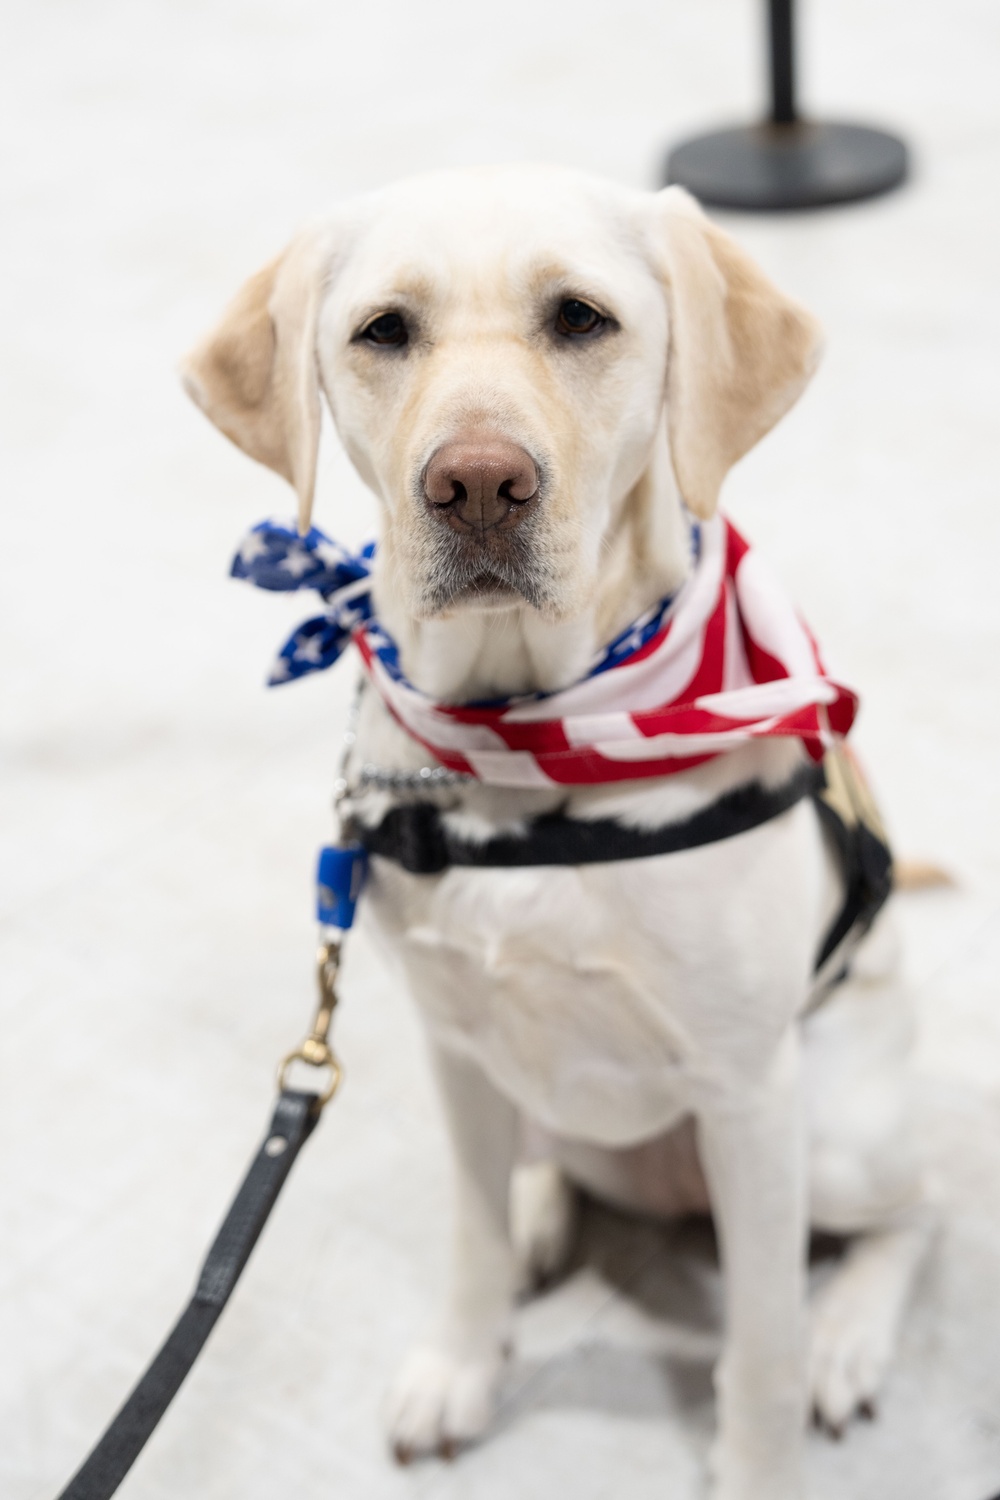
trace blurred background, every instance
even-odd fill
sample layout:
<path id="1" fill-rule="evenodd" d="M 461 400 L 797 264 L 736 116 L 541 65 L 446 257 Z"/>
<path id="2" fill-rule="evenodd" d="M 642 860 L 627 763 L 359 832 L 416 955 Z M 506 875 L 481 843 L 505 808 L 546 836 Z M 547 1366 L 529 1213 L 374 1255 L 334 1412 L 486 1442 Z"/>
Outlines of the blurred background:
<path id="1" fill-rule="evenodd" d="M 187 1296 L 195 1266 L 265 1119 L 274 1059 L 299 1037 L 311 1003 L 311 872 L 315 846 L 329 834 L 328 804 L 351 667 L 268 694 L 261 685 L 273 651 L 309 606 L 228 582 L 230 553 L 248 524 L 293 510 L 283 483 L 229 447 L 181 395 L 174 365 L 246 276 L 280 249 L 297 223 L 341 198 L 421 168 L 513 159 L 548 159 L 654 188 L 667 145 L 699 129 L 752 118 L 764 109 L 763 6 L 756 0 L 507 0 L 507 4 L 244 0 L 41 0 L 4 8 L 0 82 L 0 465 L 0 1175 L 0 1489 L 9 1500 L 48 1498 L 71 1472 Z M 810 1447 L 818 1492 L 858 1500 L 983 1500 L 1000 1486 L 1000 1375 L 995 1307 L 1000 1275 L 1000 937 L 998 467 L 1000 12 L 991 0 L 801 0 L 801 89 L 808 110 L 897 128 L 915 150 L 912 184 L 884 200 L 792 217 L 719 217 L 827 325 L 828 356 L 803 403 L 728 479 L 725 506 L 778 567 L 838 667 L 864 696 L 857 736 L 901 853 L 932 858 L 955 872 L 955 891 L 908 898 L 901 914 L 923 1025 L 918 1057 L 929 1139 L 948 1211 L 877 1423 Z M 121 1493 L 142 1500 L 339 1496 L 355 1500 L 699 1496 L 709 1437 L 719 1286 L 704 1236 L 589 1216 L 585 1250 L 569 1281 L 524 1309 L 497 1436 L 456 1464 L 394 1470 L 383 1453 L 378 1404 L 397 1359 L 423 1328 L 441 1283 L 447 1239 L 447 1158 L 414 1013 L 362 933 L 352 943 L 337 1039 L 349 1072 L 340 1102 L 306 1155 L 211 1347 Z M 374 505 L 326 432 L 316 519 L 345 542 L 372 532 Z"/>

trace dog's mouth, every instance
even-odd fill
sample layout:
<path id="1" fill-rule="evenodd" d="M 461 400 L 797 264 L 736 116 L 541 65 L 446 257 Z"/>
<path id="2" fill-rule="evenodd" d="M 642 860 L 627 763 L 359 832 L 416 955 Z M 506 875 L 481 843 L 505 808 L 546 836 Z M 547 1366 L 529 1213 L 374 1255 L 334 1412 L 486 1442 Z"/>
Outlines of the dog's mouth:
<path id="1" fill-rule="evenodd" d="M 454 603 L 466 600 L 470 602 L 487 602 L 495 599 L 510 600 L 525 596 L 506 579 L 486 570 L 478 573 L 462 586 L 454 596 Z"/>
<path id="2" fill-rule="evenodd" d="M 452 535 L 438 537 L 423 593 L 422 612 L 430 617 L 455 608 L 478 610 L 508 609 L 524 603 L 540 609 L 545 606 L 550 591 L 546 579 L 546 572 L 525 535 L 506 534 L 501 545 L 487 545 L 482 542 L 469 543 Z"/>

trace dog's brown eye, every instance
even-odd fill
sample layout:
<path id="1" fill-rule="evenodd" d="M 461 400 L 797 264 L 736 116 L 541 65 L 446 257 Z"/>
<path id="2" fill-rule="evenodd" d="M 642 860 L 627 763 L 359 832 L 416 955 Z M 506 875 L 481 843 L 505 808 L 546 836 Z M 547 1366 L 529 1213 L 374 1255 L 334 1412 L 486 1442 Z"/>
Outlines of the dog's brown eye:
<path id="1" fill-rule="evenodd" d="M 568 299 L 561 304 L 556 321 L 557 331 L 565 335 L 579 335 L 592 333 L 604 324 L 606 319 L 591 306 L 577 299 Z"/>
<path id="2" fill-rule="evenodd" d="M 371 343 L 382 346 L 399 346 L 407 343 L 408 333 L 404 319 L 397 313 L 386 313 L 377 317 L 363 329 L 361 337 Z"/>

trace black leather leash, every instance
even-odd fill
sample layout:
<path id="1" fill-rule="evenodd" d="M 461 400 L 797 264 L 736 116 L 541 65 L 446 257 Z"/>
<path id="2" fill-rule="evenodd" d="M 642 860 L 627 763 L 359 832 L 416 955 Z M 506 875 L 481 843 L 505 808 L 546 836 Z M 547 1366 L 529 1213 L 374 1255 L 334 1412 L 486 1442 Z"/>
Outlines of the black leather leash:
<path id="1" fill-rule="evenodd" d="M 118 1489 L 184 1381 L 227 1304 L 298 1155 L 340 1082 L 341 1068 L 326 1039 L 337 1000 L 335 985 L 340 953 L 340 938 L 332 937 L 320 945 L 317 964 L 319 1004 L 311 1032 L 302 1045 L 283 1060 L 279 1075 L 279 1094 L 268 1129 L 206 1257 L 193 1296 L 167 1338 L 86 1460 L 59 1496 L 57 1500 L 108 1500 Z M 288 1086 L 289 1072 L 296 1062 L 329 1074 L 322 1092 L 297 1090 Z"/>
<path id="2" fill-rule="evenodd" d="M 170 1334 L 85 1462 L 62 1492 L 58 1500 L 106 1500 L 118 1489 L 188 1374 L 227 1303 L 298 1154 L 318 1121 L 317 1094 L 284 1089 L 279 1095 L 267 1135 L 252 1162 L 204 1262 L 195 1292 Z"/>

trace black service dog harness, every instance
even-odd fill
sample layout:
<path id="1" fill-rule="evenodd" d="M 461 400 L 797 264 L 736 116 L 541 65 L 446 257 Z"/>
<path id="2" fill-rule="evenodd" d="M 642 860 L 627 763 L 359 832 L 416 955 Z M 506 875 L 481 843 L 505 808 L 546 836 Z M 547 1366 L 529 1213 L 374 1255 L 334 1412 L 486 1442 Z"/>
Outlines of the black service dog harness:
<path id="1" fill-rule="evenodd" d="M 842 906 L 821 944 L 813 969 L 817 976 L 851 937 L 856 943 L 869 929 L 892 889 L 892 858 L 879 814 L 858 765 L 845 745 L 828 751 L 821 765 L 804 766 L 780 787 L 767 787 L 757 780 L 735 788 L 684 820 L 652 829 L 633 827 L 612 819 L 578 819 L 559 812 L 547 813 L 527 823 L 523 830 L 478 841 L 465 838 L 448 826 L 447 815 L 427 801 L 410 801 L 394 806 L 375 828 L 352 822 L 348 831 L 371 853 L 392 860 L 413 875 L 435 875 L 455 866 L 498 868 L 590 864 L 649 857 L 688 850 L 739 835 L 777 817 L 810 796 L 841 863 L 845 890 Z"/>

